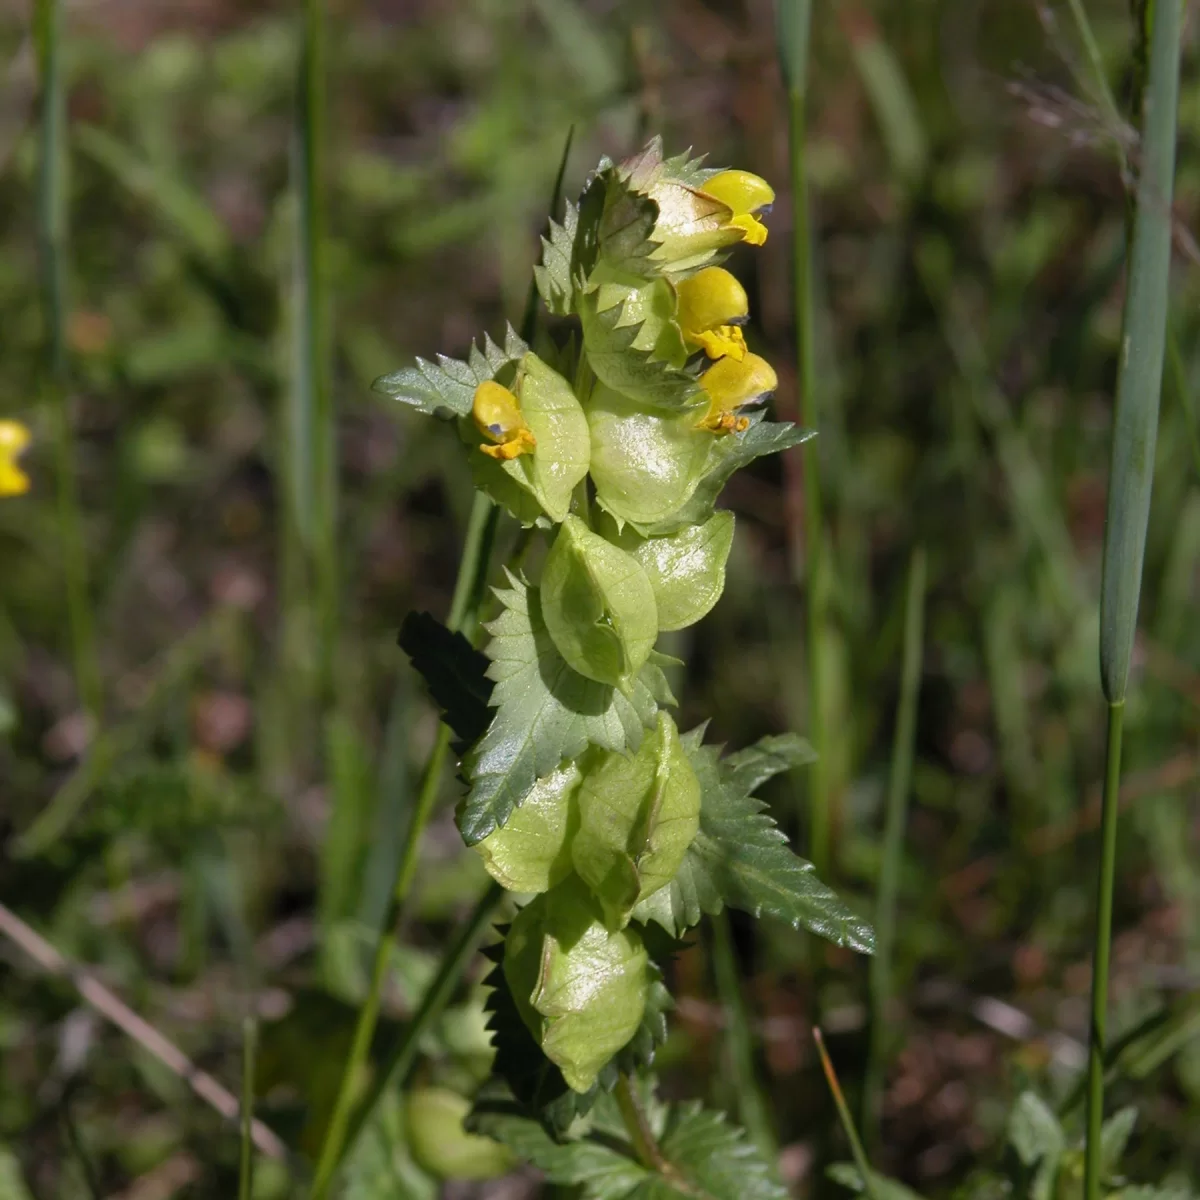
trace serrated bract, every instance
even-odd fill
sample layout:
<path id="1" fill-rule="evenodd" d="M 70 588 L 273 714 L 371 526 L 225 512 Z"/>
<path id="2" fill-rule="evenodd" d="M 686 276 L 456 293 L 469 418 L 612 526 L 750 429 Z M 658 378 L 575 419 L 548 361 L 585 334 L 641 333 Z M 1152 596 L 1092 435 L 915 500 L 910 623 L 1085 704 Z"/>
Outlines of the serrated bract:
<path id="1" fill-rule="evenodd" d="M 578 795 L 580 825 L 571 847 L 575 870 L 596 895 L 610 925 L 623 929 L 636 905 L 672 881 L 699 827 L 701 793 L 698 780 L 680 743 L 678 731 L 669 715 L 660 711 L 655 731 L 646 735 L 636 755 L 595 752 L 585 762 L 585 773 Z"/>
<path id="2" fill-rule="evenodd" d="M 617 687 L 627 694 L 640 669 L 645 665 L 659 630 L 653 590 L 639 562 L 589 529 L 580 518 L 569 515 L 563 522 L 544 564 L 542 582 L 542 613 L 551 638 L 567 664 L 586 678 Z"/>
<path id="3" fill-rule="evenodd" d="M 506 938 L 503 971 L 519 1012 L 548 1058 L 558 1066 L 573 1091 L 586 1092 L 595 1082 L 600 1070 L 638 1032 L 650 982 L 647 953 L 639 935 L 633 930 L 609 931 L 594 899 L 579 880 L 571 876 L 552 891 L 538 896 L 517 915 Z"/>

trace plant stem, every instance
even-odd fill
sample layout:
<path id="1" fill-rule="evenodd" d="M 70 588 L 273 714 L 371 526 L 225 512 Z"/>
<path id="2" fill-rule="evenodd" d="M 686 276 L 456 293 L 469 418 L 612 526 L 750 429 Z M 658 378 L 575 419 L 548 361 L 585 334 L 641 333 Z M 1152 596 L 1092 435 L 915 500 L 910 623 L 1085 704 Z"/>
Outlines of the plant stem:
<path id="1" fill-rule="evenodd" d="M 378 1021 L 383 987 L 391 957 L 392 946 L 415 871 L 421 838 L 437 799 L 450 742 L 450 730 L 441 723 L 422 775 L 422 780 L 397 867 L 389 908 L 376 942 L 370 982 L 358 1018 L 333 1109 L 321 1149 L 313 1191 L 313 1200 L 326 1195 L 334 1172 L 343 1155 L 356 1091 Z M 475 495 L 447 625 L 452 630 L 474 630 L 485 589 L 489 563 L 500 511 L 483 493 Z"/>
<path id="2" fill-rule="evenodd" d="M 257 1044 L 257 1024 L 254 1016 L 248 1016 L 243 1023 L 243 1050 L 241 1108 L 241 1138 L 239 1180 L 239 1200 L 250 1200 L 253 1186 L 253 1121 L 255 1068 Z"/>
<path id="3" fill-rule="evenodd" d="M 1119 791 L 1124 701 L 1109 705 L 1101 831 L 1101 858 L 1098 876 L 1088 1066 L 1087 1113 L 1086 1117 L 1085 1200 L 1097 1200 L 1100 1194 L 1109 969 L 1119 809 Z"/>
<path id="4" fill-rule="evenodd" d="M 97 729 L 102 715 L 102 689 L 88 594 L 87 567 L 69 409 L 69 372 L 66 341 L 68 206 L 67 180 L 66 99 L 61 67 L 63 13 L 61 0 L 37 0 L 35 15 L 41 84 L 40 149 L 37 210 L 43 317 L 46 343 L 46 391 L 52 415 L 59 529 L 74 671 L 82 707 Z"/>
<path id="5" fill-rule="evenodd" d="M 863 1183 L 864 1194 L 871 1200 L 877 1200 L 874 1185 L 873 1175 L 861 1141 L 855 1128 L 853 1120 L 831 1060 L 826 1049 L 820 1027 L 813 1026 L 813 1036 L 824 1073 L 844 1130 L 850 1145 L 853 1157 Z"/>
<path id="6" fill-rule="evenodd" d="M 793 269 L 796 345 L 800 417 L 805 427 L 816 429 L 819 424 L 815 377 L 813 292 L 807 156 L 806 117 L 808 54 L 811 26 L 811 0 L 778 0 L 779 48 L 789 99 L 789 150 L 793 213 Z M 825 757 L 824 714 L 822 679 L 822 646 L 826 585 L 819 461 L 814 440 L 804 459 L 804 515 L 807 590 L 806 603 L 807 660 L 809 709 L 807 734 L 817 754 L 809 775 L 810 855 L 819 876 L 826 878 L 830 860 L 831 818 Z"/>
<path id="7" fill-rule="evenodd" d="M 926 579 L 925 549 L 918 547 L 913 553 L 909 568 L 905 612 L 901 688 L 893 745 L 875 920 L 876 948 L 869 965 L 870 1008 L 868 1061 L 863 1096 L 863 1127 L 867 1138 L 878 1144 L 888 1007 L 892 992 L 892 957 L 895 940 L 896 914 L 913 759 L 924 639 L 924 614 Z"/>
<path id="8" fill-rule="evenodd" d="M 618 1079 L 614 1094 L 621 1116 L 637 1159 L 646 1168 L 661 1174 L 670 1173 L 668 1164 L 659 1146 L 647 1119 L 634 1092 L 630 1077 L 622 1072 Z"/>

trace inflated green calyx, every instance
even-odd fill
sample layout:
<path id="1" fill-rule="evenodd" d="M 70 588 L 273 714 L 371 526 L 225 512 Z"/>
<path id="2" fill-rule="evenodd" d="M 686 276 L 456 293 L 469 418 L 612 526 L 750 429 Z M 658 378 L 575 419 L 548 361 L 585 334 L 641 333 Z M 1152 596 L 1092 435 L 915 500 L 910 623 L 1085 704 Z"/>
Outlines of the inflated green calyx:
<path id="1" fill-rule="evenodd" d="M 648 525 L 668 518 L 688 501 L 703 475 L 713 440 L 710 433 L 696 427 L 699 418 L 693 410 L 670 415 L 648 408 L 600 384 L 593 391 L 587 406 L 587 419 L 591 434 L 591 473 L 599 503 L 617 519 Z"/>
<path id="2" fill-rule="evenodd" d="M 623 929 L 637 903 L 672 881 L 698 829 L 701 797 L 698 780 L 682 748 L 676 727 L 669 715 L 660 710 L 655 731 L 646 735 L 636 755 L 609 752 L 597 753 L 585 766 L 585 776 L 578 795 L 580 828 L 571 846 L 575 871 L 595 893 L 611 926 Z"/>
<path id="3" fill-rule="evenodd" d="M 412 1089 L 405 1098 L 405 1120 L 413 1159 L 426 1171 L 440 1179 L 471 1180 L 492 1179 L 511 1171 L 516 1161 L 511 1151 L 490 1138 L 466 1132 L 462 1124 L 472 1109 L 471 1102 L 463 1096 L 446 1088 L 429 1087 Z"/>
<path id="4" fill-rule="evenodd" d="M 585 677 L 628 691 L 648 657 L 658 633 L 654 594 L 644 570 L 630 555 L 591 531 L 581 519 L 568 515 L 564 521 L 544 564 L 541 593 L 543 617 L 552 640 L 568 665 Z"/>
<path id="5" fill-rule="evenodd" d="M 519 1012 L 548 1058 L 558 1066 L 570 1087 L 579 1092 L 588 1091 L 607 1062 L 632 1039 L 641 1022 L 649 986 L 648 955 L 639 935 L 631 929 L 613 933 L 606 927 L 595 901 L 580 881 L 572 876 L 553 890 L 537 897 L 516 916 L 506 939 L 503 964 L 505 978 Z"/>
<path id="6" fill-rule="evenodd" d="M 491 876 L 508 890 L 525 893 L 544 893 L 567 876 L 572 868 L 570 844 L 578 826 L 578 809 L 575 796 L 581 777 L 578 766 L 568 762 L 550 774 L 538 780 L 533 789 L 504 825 L 475 846 Z"/>
<path id="7" fill-rule="evenodd" d="M 673 534 L 643 539 L 628 530 L 615 540 L 643 566 L 655 594 L 660 632 L 686 628 L 702 618 L 713 608 L 724 590 L 726 565 L 733 541 L 734 518 L 732 513 L 722 510 L 701 525 L 687 526 Z"/>
<path id="8" fill-rule="evenodd" d="M 520 414 L 533 444 L 512 458 L 500 459 L 478 452 L 478 457 L 486 460 L 475 467 L 476 481 L 486 488 L 488 480 L 501 472 L 534 498 L 552 521 L 561 521 L 569 509 L 574 488 L 588 474 L 590 441 L 586 419 L 571 384 L 530 351 L 521 359 L 510 391 L 519 398 Z M 495 498 L 524 520 L 526 515 L 501 488 Z M 473 421 L 469 431 L 475 443 L 480 441 Z"/>

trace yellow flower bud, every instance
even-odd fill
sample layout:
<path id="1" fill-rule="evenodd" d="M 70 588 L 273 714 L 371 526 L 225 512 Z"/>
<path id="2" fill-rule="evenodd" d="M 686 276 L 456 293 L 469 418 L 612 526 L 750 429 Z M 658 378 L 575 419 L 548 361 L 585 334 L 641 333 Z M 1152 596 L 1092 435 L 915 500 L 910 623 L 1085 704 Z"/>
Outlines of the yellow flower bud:
<path id="1" fill-rule="evenodd" d="M 753 245 L 761 245 L 766 242 L 767 228 L 755 214 L 770 208 L 775 198 L 775 193 L 768 183 L 759 176 L 740 170 L 728 170 L 716 175 L 703 184 L 702 190 L 708 195 L 720 201 L 729 207 L 733 215 L 725 227 L 742 230 L 744 242 Z"/>
<path id="2" fill-rule="evenodd" d="M 480 384 L 474 395 L 472 415 L 478 430 L 492 443 L 479 446 L 483 453 L 500 460 L 510 460 L 522 454 L 532 452 L 536 446 L 536 439 L 524 419 L 517 396 L 513 392 L 490 379 Z"/>
<path id="3" fill-rule="evenodd" d="M 678 301 L 676 318 L 686 341 L 703 348 L 708 357 L 715 359 L 728 356 L 741 361 L 746 355 L 745 341 L 740 326 L 748 317 L 748 299 L 742 286 L 735 276 L 720 267 L 709 267 L 680 283 L 677 288 Z"/>
<path id="4" fill-rule="evenodd" d="M 727 357 L 718 360 L 700 377 L 700 384 L 709 395 L 709 407 L 698 427 L 717 433 L 741 432 L 750 425 L 748 418 L 738 415 L 738 410 L 744 406 L 765 401 L 776 389 L 778 380 L 774 370 L 766 360 L 755 354 L 748 354 L 740 361 Z"/>
<path id="5" fill-rule="evenodd" d="M 29 431 L 22 423 L 12 420 L 0 420 L 0 497 L 9 497 L 23 494 L 29 490 L 30 480 L 17 464 L 17 459 L 28 446 L 31 440 Z"/>

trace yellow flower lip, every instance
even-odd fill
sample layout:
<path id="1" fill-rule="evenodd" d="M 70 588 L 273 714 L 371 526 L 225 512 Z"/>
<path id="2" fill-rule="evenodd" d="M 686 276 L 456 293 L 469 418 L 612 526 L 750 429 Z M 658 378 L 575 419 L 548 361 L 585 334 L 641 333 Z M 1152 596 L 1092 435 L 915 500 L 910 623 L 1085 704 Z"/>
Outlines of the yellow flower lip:
<path id="1" fill-rule="evenodd" d="M 16 420 L 4 419 L 0 421 L 0 497 L 11 497 L 26 493 L 30 487 L 30 478 L 17 464 L 17 460 L 30 444 L 31 436 L 26 426 Z"/>
<path id="2" fill-rule="evenodd" d="M 732 357 L 740 361 L 746 354 L 745 340 L 740 327 L 748 321 L 748 299 L 742 285 L 730 272 L 718 267 L 708 267 L 678 284 L 676 318 L 685 340 L 690 344 L 701 347 L 710 358 Z"/>
<path id="3" fill-rule="evenodd" d="M 776 193 L 764 179 L 749 172 L 733 169 L 719 173 L 701 185 L 703 192 L 729 207 L 732 215 L 725 227 L 740 230 L 746 243 L 757 246 L 765 243 L 768 230 L 756 214 L 770 211 Z"/>
<path id="4" fill-rule="evenodd" d="M 473 399 L 472 417 L 479 432 L 493 444 L 481 444 L 480 448 L 483 453 L 499 460 L 510 460 L 535 449 L 537 440 L 524 419 L 517 396 L 508 389 L 491 379 L 478 385 Z"/>
<path id="5" fill-rule="evenodd" d="M 738 412 L 744 406 L 765 402 L 774 392 L 778 383 L 776 372 L 766 360 L 755 354 L 747 353 L 740 361 L 732 357 L 724 357 L 715 362 L 700 378 L 700 384 L 709 396 L 709 406 L 698 426 L 715 433 L 741 432 L 749 426 L 749 419 Z"/>

